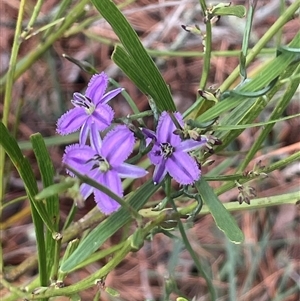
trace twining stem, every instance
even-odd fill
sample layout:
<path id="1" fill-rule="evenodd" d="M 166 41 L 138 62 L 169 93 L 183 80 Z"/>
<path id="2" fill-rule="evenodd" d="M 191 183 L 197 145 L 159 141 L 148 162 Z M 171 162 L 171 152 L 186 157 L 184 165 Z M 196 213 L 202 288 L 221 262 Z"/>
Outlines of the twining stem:
<path id="1" fill-rule="evenodd" d="M 256 153 L 257 153 L 263 142 L 272 129 L 274 125 L 275 124 L 269 124 L 264 126 L 259 136 L 255 140 L 249 151 L 247 153 L 243 161 L 236 171 L 238 173 L 243 171 L 254 157 Z M 281 98 L 281 99 L 276 102 L 276 105 L 271 114 L 269 120 L 275 120 L 280 117 L 288 105 L 291 99 L 297 90 L 299 83 L 296 81 L 292 82 L 291 82 L 286 91 Z M 300 73 L 300 66 L 298 66 L 297 71 L 296 69 L 295 74 Z"/>
<path id="2" fill-rule="evenodd" d="M 207 284 L 209 292 L 210 292 L 211 298 L 212 301 L 216 300 L 216 293 L 211 280 L 203 268 L 197 255 L 190 244 L 183 225 L 181 221 L 180 216 L 174 201 L 171 197 L 171 179 L 169 176 L 166 181 L 166 193 L 168 200 L 168 201 L 171 205 L 174 211 L 178 225 L 178 228 L 182 237 L 183 242 L 187 250 L 190 254 L 194 262 L 194 263 L 198 270 L 200 275 L 204 278 Z"/>
<path id="3" fill-rule="evenodd" d="M 300 0 L 297 0 L 291 4 L 286 10 L 276 21 L 256 44 L 248 53 L 246 59 L 245 66 L 246 68 L 261 51 L 264 46 L 268 43 L 273 36 L 277 34 L 280 29 L 288 22 L 299 8 L 300 4 Z M 238 77 L 240 69 L 238 65 L 222 84 L 219 88 L 222 91 L 228 90 L 233 83 Z"/>

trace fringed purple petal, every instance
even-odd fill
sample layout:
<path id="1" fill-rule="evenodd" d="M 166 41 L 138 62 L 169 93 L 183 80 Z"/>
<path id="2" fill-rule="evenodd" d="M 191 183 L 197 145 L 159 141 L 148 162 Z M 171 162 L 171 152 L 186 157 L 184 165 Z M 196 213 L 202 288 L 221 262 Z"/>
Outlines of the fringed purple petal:
<path id="1" fill-rule="evenodd" d="M 83 108 L 77 107 L 68 111 L 59 118 L 57 122 L 57 133 L 61 135 L 66 135 L 74 132 L 78 130 L 84 124 L 88 117 L 88 116 Z"/>
<path id="2" fill-rule="evenodd" d="M 77 144 L 72 144 L 74 145 L 67 146 L 65 150 L 65 154 L 63 156 L 62 162 L 67 165 L 68 165 L 82 174 L 88 174 L 91 170 L 94 164 L 91 160 L 92 157 L 96 155 L 96 151 L 91 148 L 90 146 Z M 69 174 L 73 176 L 73 175 L 70 171 Z"/>
<path id="3" fill-rule="evenodd" d="M 144 169 L 140 167 L 133 165 L 125 163 L 122 163 L 121 165 L 114 168 L 114 169 L 118 174 L 119 177 L 124 178 L 139 178 L 145 176 L 148 172 Z"/>
<path id="4" fill-rule="evenodd" d="M 105 104 L 106 105 L 98 105 L 94 112 L 93 112 L 91 116 L 91 120 L 88 121 L 91 122 L 95 123 L 99 131 L 103 130 L 111 125 L 114 116 L 114 112 L 113 110 L 110 106 Z"/>
<path id="5" fill-rule="evenodd" d="M 113 89 L 115 90 L 110 91 L 103 96 L 101 102 L 103 104 L 105 104 L 120 93 L 125 89 L 123 88 L 116 88 L 118 89 Z"/>
<path id="6" fill-rule="evenodd" d="M 176 129 L 176 127 L 171 118 L 168 112 L 164 111 L 161 115 L 158 123 L 157 130 L 157 141 L 160 143 L 169 143 L 174 147 L 180 144 L 181 138 L 177 135 L 173 134 L 173 133 Z M 180 117 L 180 113 L 174 113 L 175 118 Z"/>
<path id="7" fill-rule="evenodd" d="M 95 123 L 92 123 L 90 127 L 90 142 L 93 149 L 96 150 L 97 153 L 100 154 L 102 145 L 102 141 L 98 128 Z"/>
<path id="8" fill-rule="evenodd" d="M 171 176 L 173 178 L 179 183 L 185 185 L 191 184 L 193 183 L 200 178 L 201 172 L 195 160 L 191 156 L 184 152 L 180 151 L 175 151 L 172 156 L 168 158 L 166 164 L 166 168 L 168 172 Z"/>
<path id="9" fill-rule="evenodd" d="M 148 154 L 149 160 L 150 158 L 151 163 L 156 165 L 160 163 L 163 158 L 163 156 L 161 152 L 161 147 L 159 145 L 155 144 L 152 149 Z"/>
<path id="10" fill-rule="evenodd" d="M 107 87 L 108 81 L 108 77 L 103 71 L 101 74 L 97 74 L 95 75 L 91 78 L 85 93 L 85 97 L 86 96 L 91 99 L 91 100 L 95 105 L 99 105 L 97 104 L 102 103 L 102 99 Z"/>
<path id="11" fill-rule="evenodd" d="M 153 177 L 153 181 L 155 185 L 159 184 L 164 178 L 165 177 L 167 173 L 166 164 L 166 160 L 162 160 L 160 164 L 156 165 L 154 170 Z"/>
<path id="12" fill-rule="evenodd" d="M 110 165 L 114 167 L 118 166 L 126 160 L 133 150 L 135 142 L 134 134 L 124 125 L 119 125 L 121 126 L 117 126 L 112 130 L 104 137 L 101 152 L 103 157 L 108 161 Z"/>
<path id="13" fill-rule="evenodd" d="M 84 144 L 82 145 L 86 144 L 88 136 L 90 131 L 90 127 L 87 122 L 85 122 L 82 127 L 80 131 L 79 138 L 79 144 Z"/>
<path id="14" fill-rule="evenodd" d="M 84 200 L 86 200 L 93 192 L 94 191 L 94 187 L 91 186 L 85 183 L 83 183 L 80 187 L 80 192 Z"/>
<path id="15" fill-rule="evenodd" d="M 121 180 L 115 171 L 110 171 L 99 175 L 98 179 L 97 179 L 100 183 L 108 188 L 116 194 L 121 197 L 123 196 L 123 192 Z M 104 193 L 99 190 L 95 189 L 94 192 L 95 197 L 95 201 L 97 205 L 101 212 L 107 215 L 108 215 L 115 211 L 119 209 L 120 205 L 113 199 Z"/>
<path id="16" fill-rule="evenodd" d="M 181 151 L 187 152 L 190 151 L 194 150 L 201 147 L 207 143 L 207 139 L 202 139 L 201 141 L 197 141 L 192 139 L 188 139 L 183 141 L 176 147 L 176 150 Z"/>

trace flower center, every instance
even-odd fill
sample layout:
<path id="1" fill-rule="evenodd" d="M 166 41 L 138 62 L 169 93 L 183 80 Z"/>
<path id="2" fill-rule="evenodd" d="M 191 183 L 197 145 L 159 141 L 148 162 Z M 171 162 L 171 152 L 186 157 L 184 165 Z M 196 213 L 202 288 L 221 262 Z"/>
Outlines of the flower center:
<path id="1" fill-rule="evenodd" d="M 75 93 L 73 94 L 73 98 L 71 101 L 75 107 L 80 107 L 84 108 L 87 114 L 90 115 L 94 112 L 95 108 L 95 106 L 92 101 L 91 99 L 86 96 L 85 96 L 80 93 Z"/>
<path id="2" fill-rule="evenodd" d="M 161 143 L 160 145 L 163 157 L 166 158 L 170 157 L 173 153 L 175 149 L 174 148 L 170 143 Z"/>
<path id="3" fill-rule="evenodd" d="M 98 154 L 94 156 L 94 157 L 87 161 L 87 163 L 91 161 L 93 161 L 94 165 L 93 164 L 92 169 L 96 169 L 97 168 L 103 173 L 107 172 L 110 168 L 110 166 L 107 160 L 99 155 Z"/>

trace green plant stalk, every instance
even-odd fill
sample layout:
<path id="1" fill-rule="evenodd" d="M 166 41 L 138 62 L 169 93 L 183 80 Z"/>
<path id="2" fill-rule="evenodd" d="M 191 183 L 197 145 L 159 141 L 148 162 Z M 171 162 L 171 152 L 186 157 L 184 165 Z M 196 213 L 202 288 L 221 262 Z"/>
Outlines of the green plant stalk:
<path id="1" fill-rule="evenodd" d="M 0 210 L 2 210 L 7 207 L 17 203 L 23 201 L 27 199 L 27 195 L 23 195 L 23 196 L 18 197 L 8 202 L 1 207 Z M 0 230 L 2 230 L 6 229 L 5 224 L 5 222 L 1 222 L 3 223 L 0 223 Z"/>
<path id="2" fill-rule="evenodd" d="M 53 22 L 57 20 L 62 17 L 65 12 L 66 15 L 66 10 L 68 6 L 69 6 L 72 1 L 73 0 L 64 0 L 60 2 L 60 5 L 58 10 L 52 21 Z M 44 33 L 43 36 L 43 40 L 45 40 L 49 35 L 49 34 L 53 32 L 53 27 L 49 27 Z"/>
<path id="3" fill-rule="evenodd" d="M 71 256 L 71 255 L 78 246 L 79 242 L 79 239 L 76 238 L 68 243 L 64 253 L 61 260 L 62 262 L 64 261 Z M 57 278 L 57 282 L 63 282 L 68 273 L 65 273 L 58 270 Z M 29 291 L 31 291 L 30 288 Z"/>
<path id="4" fill-rule="evenodd" d="M 287 204 L 295 204 L 299 198 L 299 192 L 294 192 L 292 193 L 275 196 L 260 198 L 251 200 L 250 205 L 244 203 L 240 205 L 238 202 L 223 203 L 226 209 L 230 211 L 239 211 L 260 209 L 278 205 Z M 74 227 L 68 228 L 66 232 L 63 233 L 63 242 L 67 242 L 81 233 L 85 229 L 96 223 L 99 223 L 99 218 L 101 215 L 98 211 L 98 216 L 97 216 L 91 212 L 84 217 L 82 222 L 75 223 Z M 153 211 L 151 209 L 141 209 L 139 212 L 142 216 L 156 220 L 163 214 L 163 212 Z M 22 267 L 22 273 L 26 270 L 23 263 L 17 268 L 12 270 L 5 274 L 12 280 L 16 278 L 20 274 L 21 265 Z M 179 209 L 180 215 L 184 216 L 188 214 L 193 211 L 197 204 L 192 204 Z M 27 268 L 33 268 L 37 264 L 36 255 L 30 257 L 31 261 L 27 260 Z M 205 215 L 211 213 L 206 205 L 203 205 L 202 209 L 199 215 Z M 169 214 L 168 219 L 172 219 L 176 217 L 177 214 L 173 214 Z M 97 254 L 91 255 L 96 257 L 99 255 Z M 7 301 L 12 299 L 4 299 Z M 164 210 L 167 211 L 168 209 Z M 159 221 L 162 222 L 163 220 Z"/>
<path id="5" fill-rule="evenodd" d="M 182 51 L 162 50 L 158 50 L 146 48 L 146 50 L 150 56 L 155 57 L 203 57 L 207 54 L 205 52 L 197 51 Z M 121 46 L 121 44 L 104 37 L 99 36 L 85 29 L 82 33 L 77 27 L 69 33 L 75 34 L 78 32 L 85 34 L 85 36 L 93 40 L 107 45 L 114 46 L 118 45 Z M 216 50 L 218 51 L 211 51 L 211 57 L 238 57 L 240 54 L 240 50 L 226 50 L 222 51 Z M 277 49 L 275 48 L 263 48 L 258 55 L 264 55 L 275 54 Z M 68 35 L 68 33 L 65 34 Z"/>
<path id="6" fill-rule="evenodd" d="M 43 4 L 44 2 L 44 0 L 38 0 L 35 6 L 34 5 L 34 9 L 30 19 L 26 28 L 21 35 L 21 38 L 24 39 L 29 35 L 36 20 Z"/>
<path id="7" fill-rule="evenodd" d="M 48 48 L 52 46 L 54 42 L 64 35 L 64 33 L 78 18 L 85 11 L 84 8 L 89 2 L 89 0 L 83 0 L 79 1 L 78 5 L 73 8 L 66 17 L 64 23 L 52 34 L 48 38 L 48 39 L 41 43 L 33 50 L 26 56 L 19 61 L 16 65 L 14 76 L 14 81 L 18 78 L 34 63 L 43 55 Z M 4 86 L 6 83 L 8 78 L 6 74 L 0 78 L 0 93 L 4 91 Z"/>
<path id="8" fill-rule="evenodd" d="M 295 82 L 290 83 L 285 93 L 278 102 L 277 102 L 275 107 L 271 114 L 269 120 L 273 120 L 279 118 L 285 110 L 291 99 L 297 90 L 299 85 L 298 81 L 293 81 Z M 269 125 L 265 125 L 262 131 L 259 136 L 255 141 L 251 148 L 247 153 L 246 157 L 238 168 L 236 172 L 238 173 L 243 171 L 254 157 L 258 150 L 260 149 L 261 145 L 274 126 L 274 124 L 267 124 Z M 295 73 L 299 73 L 300 69 L 299 65 Z"/>
<path id="9" fill-rule="evenodd" d="M 33 300 L 44 298 L 48 298 L 56 296 L 64 296 L 73 294 L 81 291 L 93 286 L 97 280 L 101 279 L 107 275 L 111 271 L 126 257 L 131 250 L 131 236 L 125 241 L 122 249 L 115 254 L 114 258 L 99 270 L 88 277 L 70 286 L 58 289 L 54 289 L 53 287 L 46 289 L 43 293 L 36 295 L 29 293 L 26 299 Z M 141 233 L 141 237 L 145 238 L 151 231 L 153 229 L 162 223 L 164 220 L 169 219 L 169 212 L 162 212 L 156 219 L 150 222 L 142 229 L 140 228 Z M 8 301 L 8 299 L 4 299 L 1 301 Z"/>
<path id="10" fill-rule="evenodd" d="M 181 221 L 180 216 L 178 213 L 178 211 L 173 199 L 171 197 L 171 179 L 169 176 L 166 182 L 166 193 L 168 200 L 168 201 L 171 205 L 176 215 L 177 222 L 178 224 L 178 228 L 182 237 L 183 242 L 187 250 L 190 254 L 198 270 L 200 275 L 205 279 L 207 286 L 211 296 L 211 300 L 214 301 L 216 300 L 216 293 L 213 285 L 211 280 L 202 267 L 197 255 L 194 251 L 189 241 L 187 236 L 183 225 Z"/>
<path id="11" fill-rule="evenodd" d="M 63 231 L 64 231 L 71 225 L 73 221 L 78 208 L 75 202 L 73 202 L 71 209 L 70 209 L 64 224 L 62 230 Z"/>
<path id="12" fill-rule="evenodd" d="M 79 235 L 84 231 L 89 228 L 100 223 L 104 218 L 103 214 L 96 207 L 93 209 L 77 222 L 76 222 L 70 227 L 63 231 L 63 236 L 62 243 L 65 243 L 73 239 Z M 14 268 L 6 271 L 5 275 L 7 280 L 13 281 L 23 274 L 29 269 L 34 269 L 37 265 L 37 253 L 25 259 L 21 264 Z"/>
<path id="13" fill-rule="evenodd" d="M 57 71 L 55 60 L 55 56 L 53 52 L 53 48 L 51 46 L 50 48 L 46 50 L 44 56 L 49 68 L 49 78 L 50 84 L 52 87 L 53 91 L 55 94 L 55 98 L 57 102 L 57 107 L 59 107 L 55 110 L 53 110 L 55 115 L 57 118 L 67 111 L 66 106 L 64 100 L 64 94 L 62 90 L 61 84 L 59 82 L 58 69 Z"/>
<path id="14" fill-rule="evenodd" d="M 50 279 L 54 281 L 56 281 L 57 280 L 59 267 L 60 258 L 61 244 L 62 240 L 61 238 L 59 239 L 55 239 L 54 252 L 54 256 L 52 269 L 50 275 Z M 58 235 L 60 235 L 59 233 Z"/>
<path id="15" fill-rule="evenodd" d="M 233 301 L 237 300 L 236 291 L 237 293 L 236 282 L 236 253 L 236 245 L 232 243 L 229 239 L 226 239 L 226 251 L 228 263 L 228 268 L 229 288 L 229 301 Z"/>
<path id="16" fill-rule="evenodd" d="M 283 32 L 283 28 L 281 28 L 278 32 L 276 36 L 276 43 L 277 47 L 280 46 L 282 39 Z M 278 0 L 280 1 L 279 6 L 279 15 L 282 15 L 284 13 L 285 7 L 285 1 L 283 0 Z"/>
<path id="17" fill-rule="evenodd" d="M 242 76 L 243 80 L 244 81 L 247 77 L 247 73 L 245 63 L 245 61 L 247 54 L 249 44 L 249 40 L 251 31 L 254 13 L 256 3 L 254 2 L 252 2 L 249 6 L 249 10 L 247 15 L 247 19 L 245 28 L 244 33 L 242 45 L 242 49 L 240 59 L 240 75 Z"/>
<path id="18" fill-rule="evenodd" d="M 20 3 L 20 7 L 16 27 L 14 39 L 8 73 L 0 79 L 0 92 L 3 92 L 5 85 L 5 94 L 3 112 L 3 124 L 7 127 L 9 110 L 11 101 L 13 82 L 35 62 L 59 37 L 63 35 L 64 31 L 72 25 L 73 23 L 84 10 L 84 6 L 88 3 L 88 0 L 81 1 L 70 13 L 66 18 L 65 23 L 43 44 L 41 44 L 24 58 L 17 63 L 17 56 L 20 44 L 20 37 L 22 25 L 22 18 L 26 0 L 22 0 Z M 5 179 L 4 174 L 5 164 L 5 154 L 4 149 L 0 145 L 0 200 L 2 200 L 5 192 Z M 0 246 L 0 271 L 3 271 L 3 253 L 1 243 Z M 3 214 L 0 208 L 0 216 Z M 2 207 L 1 203 L 0 207 Z"/>
<path id="19" fill-rule="evenodd" d="M 212 30 L 211 21 L 209 20 L 207 20 L 206 25 L 205 44 L 205 49 L 204 62 L 203 67 L 202 74 L 199 86 L 200 89 L 203 90 L 205 89 L 209 74 L 210 70 L 210 65 L 212 46 Z"/>
<path id="20" fill-rule="evenodd" d="M 2 286 L 8 289 L 12 294 L 8 297 L 4 298 L 1 293 L 1 301 L 5 300 L 8 301 L 13 300 L 17 300 L 17 298 L 22 298 L 23 301 L 25 299 L 26 293 L 21 290 L 17 288 L 9 282 L 4 279 L 3 274 L 0 277 L 0 282 L 1 286 Z"/>
<path id="21" fill-rule="evenodd" d="M 100 251 L 93 254 L 87 259 L 82 262 L 73 269 L 68 272 L 69 273 L 74 272 L 74 271 L 85 267 L 110 255 L 115 252 L 119 250 L 123 247 L 126 242 L 124 240 L 116 245 L 114 245 L 111 247 L 107 249 L 100 250 Z"/>
<path id="22" fill-rule="evenodd" d="M 135 114 L 141 114 L 141 113 L 138 108 L 134 101 L 133 100 L 128 93 L 124 90 L 121 92 L 123 96 L 134 113 Z M 120 86 L 115 80 L 110 78 L 109 80 L 115 87 L 120 88 Z"/>
<path id="23" fill-rule="evenodd" d="M 286 204 L 291 204 L 295 205 L 299 198 L 299 191 L 280 195 L 254 199 L 251 200 L 250 204 L 245 204 L 247 203 L 239 204 L 236 200 L 236 202 L 223 203 L 224 207 L 229 211 L 232 212 L 250 210 L 256 210 L 264 208 Z M 157 211 L 152 211 L 152 208 L 142 209 L 138 212 L 144 217 L 149 218 L 157 218 L 161 212 Z M 187 206 L 182 207 L 178 207 L 178 210 L 181 216 L 185 216 L 189 214 L 194 210 L 197 205 L 198 204 L 194 203 Z M 199 216 L 210 214 L 209 208 L 204 204 L 199 214 Z M 170 215 L 169 220 L 175 217 Z"/>
<path id="24" fill-rule="evenodd" d="M 249 52 L 246 58 L 245 67 L 247 67 L 260 52 L 264 46 L 268 43 L 273 36 L 277 34 L 280 29 L 289 21 L 300 6 L 300 0 L 297 0 L 291 4 L 286 10 L 283 15 L 280 16 L 264 35 Z M 238 77 L 239 75 L 239 66 L 237 66 L 219 88 L 222 91 L 228 90 L 230 87 Z"/>
<path id="25" fill-rule="evenodd" d="M 203 13 L 204 15 L 207 10 L 206 1 L 204 0 L 199 0 L 199 2 Z"/>
<path id="26" fill-rule="evenodd" d="M 300 151 L 299 151 L 295 153 L 286 158 L 274 163 L 268 167 L 267 167 L 260 171 L 266 173 L 268 174 L 275 170 L 282 168 L 293 162 L 298 161 L 300 160 Z M 216 189 L 215 192 L 218 196 L 219 195 L 235 187 L 237 185 L 233 182 L 229 182 Z M 240 182 L 238 183 L 243 184 L 251 180 L 251 178 L 249 179 L 250 178 L 246 179 L 242 179 L 238 181 Z"/>
<path id="27" fill-rule="evenodd" d="M 253 18 L 254 14 L 255 6 L 252 1 L 249 6 L 249 10 L 247 15 L 247 19 L 244 33 L 242 45 L 242 52 L 243 56 L 246 56 L 247 54 L 249 42 L 250 35 L 252 26 Z"/>
<path id="28" fill-rule="evenodd" d="M 26 0 L 21 0 L 18 15 L 15 32 L 14 38 L 9 65 L 9 69 L 7 73 L 6 91 L 4 99 L 3 114 L 2 120 L 3 124 L 7 127 L 8 123 L 8 119 L 12 97 L 12 91 L 14 80 L 14 76 L 16 65 L 17 57 L 20 45 L 20 37 L 22 26 L 22 22 Z M 0 145 L 0 208 L 1 208 L 4 197 L 6 186 L 6 178 L 4 174 L 5 168 L 5 153 L 4 148 Z M 3 263 L 3 254 L 2 243 L 0 243 L 0 270 L 2 273 L 4 268 Z M 2 208 L 0 210 L 0 219 L 2 216 Z"/>

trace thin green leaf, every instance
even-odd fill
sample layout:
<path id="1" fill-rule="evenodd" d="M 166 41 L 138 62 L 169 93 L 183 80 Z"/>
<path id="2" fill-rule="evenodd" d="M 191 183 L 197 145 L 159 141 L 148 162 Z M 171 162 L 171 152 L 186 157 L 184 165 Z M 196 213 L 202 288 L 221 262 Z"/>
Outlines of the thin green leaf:
<path id="1" fill-rule="evenodd" d="M 106 294 L 107 293 L 113 297 L 119 297 L 120 295 L 118 291 L 112 288 L 108 287 L 106 287 L 105 290 Z"/>
<path id="2" fill-rule="evenodd" d="M 47 147 L 51 146 L 60 145 L 65 145 L 73 143 L 77 141 L 78 141 L 79 134 L 78 133 L 74 133 L 66 136 L 53 136 L 44 138 L 44 141 Z M 18 144 L 21 150 L 28 150 L 32 149 L 32 145 L 30 141 L 19 141 Z"/>
<path id="3" fill-rule="evenodd" d="M 176 111 L 176 109 L 170 91 L 157 67 L 154 63 L 152 59 L 143 46 L 136 33 L 128 22 L 124 16 L 113 2 L 109 0 L 92 0 L 92 2 L 101 14 L 108 22 L 112 27 L 127 52 L 135 63 L 139 70 L 139 74 L 146 80 L 149 86 L 148 93 L 154 100 L 161 111 L 166 110 Z"/>
<path id="4" fill-rule="evenodd" d="M 110 216 L 96 227 L 80 244 L 73 254 L 65 261 L 62 264 L 60 269 L 63 273 L 71 270 L 88 257 L 94 252 L 110 237 L 119 229 L 126 224 L 132 219 L 130 214 L 126 208 L 121 208 L 120 210 Z M 149 198 L 161 185 L 154 185 L 151 179 L 142 186 L 133 194 L 128 198 L 128 204 L 136 210 L 141 209 L 145 205 Z"/>
<path id="5" fill-rule="evenodd" d="M 254 101 L 254 99 L 248 99 L 239 105 L 220 121 L 220 123 L 225 124 L 234 124 L 238 125 L 249 124 L 253 122 L 259 115 L 262 112 L 263 108 L 267 106 L 269 99 L 270 101 L 282 86 L 281 82 L 278 82 L 276 86 L 268 93 L 266 98 L 261 97 Z M 217 131 L 216 130 L 215 134 L 218 138 L 222 140 L 222 145 L 219 145 L 214 151 L 219 151 L 223 149 L 241 133 L 243 129 L 232 129 L 227 132 Z M 283 71 L 282 77 L 289 77 L 294 71 L 297 65 L 293 64 L 285 71 Z"/>
<path id="6" fill-rule="evenodd" d="M 239 18 L 243 18 L 245 16 L 246 12 L 246 10 L 244 6 L 240 5 L 235 5 L 237 6 L 228 6 L 218 7 L 214 8 L 213 13 L 214 15 L 218 16 L 222 16 L 231 15 L 235 16 Z"/>
<path id="7" fill-rule="evenodd" d="M 293 61 L 296 56 L 296 54 L 288 52 L 285 52 L 280 55 L 269 62 L 261 72 L 254 78 L 250 81 L 245 83 L 239 91 L 244 92 L 250 92 L 257 91 L 266 86 L 276 78 L 285 72 Z M 248 101 L 243 98 L 245 97 L 233 95 L 235 96 L 227 98 L 226 99 L 218 103 L 198 117 L 197 121 L 201 122 L 205 122 L 213 119 L 221 115 L 221 114 L 234 108 L 238 105 L 243 101 L 245 102 Z M 300 32 L 293 40 L 290 45 L 291 46 L 297 43 L 299 46 L 300 40 Z"/>
<path id="8" fill-rule="evenodd" d="M 46 206 L 47 214 L 51 221 L 52 225 L 51 231 L 47 228 L 46 235 L 46 247 L 48 279 L 50 277 L 51 272 L 54 265 L 55 251 L 57 242 L 53 237 L 53 229 L 56 233 L 58 231 L 59 219 L 59 201 L 58 196 L 59 195 L 55 194 L 46 198 Z M 38 132 L 30 137 L 35 155 L 39 168 L 44 188 L 53 185 L 54 173 L 54 168 L 43 138 Z"/>
<path id="9" fill-rule="evenodd" d="M 51 185 L 45 188 L 41 191 L 35 196 L 35 200 L 40 201 L 42 200 L 53 196 L 64 192 L 66 191 L 74 185 L 76 181 L 75 179 L 67 177 L 68 178 L 65 178 L 58 183 Z"/>
<path id="10" fill-rule="evenodd" d="M 203 200 L 207 206 L 215 221 L 218 228 L 223 231 L 230 241 L 237 244 L 241 243 L 244 239 L 244 235 L 238 226 L 235 220 L 229 212 L 228 212 L 215 194 L 212 188 L 211 188 L 203 178 L 195 184 L 196 187 Z"/>
<path id="11" fill-rule="evenodd" d="M 268 92 L 273 88 L 278 80 L 279 77 L 273 79 L 267 86 L 257 91 L 252 91 L 250 92 L 246 91 L 242 91 L 239 89 L 227 91 L 221 95 L 222 99 L 224 99 L 225 94 L 226 96 L 226 98 L 232 96 L 236 95 L 239 96 L 251 98 L 257 98 L 257 97 L 265 95 Z"/>
<path id="12" fill-rule="evenodd" d="M 266 138 L 271 131 L 273 127 L 279 120 L 283 120 L 287 118 L 292 117 L 299 116 L 300 114 L 298 114 L 284 118 L 278 119 L 277 118 L 282 115 L 287 106 L 289 105 L 290 101 L 296 92 L 299 87 L 299 82 L 295 81 L 289 84 L 285 92 L 282 97 L 278 100 L 274 109 L 270 116 L 270 121 L 266 123 L 259 136 L 255 140 L 242 163 L 237 170 L 242 171 L 247 167 L 248 163 L 252 160 Z M 300 67 L 299 64 L 295 71 L 296 75 L 300 73 Z"/>
<path id="13" fill-rule="evenodd" d="M 116 45 L 114 51 L 112 55 L 112 59 L 120 68 L 143 93 L 147 95 L 151 93 L 149 89 L 149 85 L 146 78 L 145 78 L 143 74 L 140 73 L 140 68 L 136 65 L 134 60 L 131 57 L 124 49 L 122 46 L 120 46 Z"/>
<path id="14" fill-rule="evenodd" d="M 216 127 L 217 130 L 227 130 L 244 129 L 256 127 L 261 126 L 272 125 L 276 123 L 294 118 L 299 117 L 300 115 L 300 113 L 296 114 L 277 119 L 264 122 L 255 123 L 251 124 L 231 125 L 221 125 Z"/>
<path id="15" fill-rule="evenodd" d="M 37 183 L 35 177 L 28 159 L 24 157 L 18 145 L 16 140 L 12 137 L 1 121 L 0 126 L 0 143 L 10 158 L 17 170 L 24 183 L 27 194 L 30 202 L 31 208 L 31 212 L 34 225 L 37 244 L 38 253 L 39 271 L 40 285 L 48 285 L 48 281 L 46 263 L 46 252 L 45 248 L 44 227 L 43 221 L 47 226 L 51 228 L 51 223 L 46 211 L 44 204 L 35 202 L 34 197 L 38 191 Z"/>

